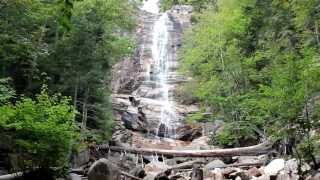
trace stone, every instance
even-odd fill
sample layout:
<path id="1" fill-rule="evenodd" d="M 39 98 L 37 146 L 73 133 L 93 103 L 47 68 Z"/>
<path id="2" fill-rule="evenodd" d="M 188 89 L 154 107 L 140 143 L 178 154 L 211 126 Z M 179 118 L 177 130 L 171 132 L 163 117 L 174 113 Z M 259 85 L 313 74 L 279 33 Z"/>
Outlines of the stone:
<path id="1" fill-rule="evenodd" d="M 311 169 L 310 165 L 306 163 L 303 163 L 302 167 L 301 165 L 301 171 L 304 172 L 310 171 Z"/>
<path id="2" fill-rule="evenodd" d="M 311 176 L 308 180 L 319 180 L 320 178 L 320 172 L 317 173 Z"/>
<path id="3" fill-rule="evenodd" d="M 291 175 L 284 171 L 282 171 L 277 175 L 276 180 L 299 180 L 299 176 L 295 174 L 291 174 Z"/>
<path id="4" fill-rule="evenodd" d="M 271 180 L 269 175 L 264 175 L 266 174 L 263 175 L 259 177 L 252 177 L 252 180 Z"/>
<path id="5" fill-rule="evenodd" d="M 154 174 L 146 174 L 148 175 L 144 177 L 143 180 L 155 180 L 156 175 Z"/>
<path id="6" fill-rule="evenodd" d="M 221 168 L 225 166 L 225 163 L 222 161 L 218 159 L 215 160 L 209 163 L 205 166 L 205 169 L 212 170 L 216 168 Z"/>
<path id="7" fill-rule="evenodd" d="M 167 165 L 162 162 L 150 162 L 152 163 L 147 163 L 149 164 L 145 165 L 144 169 L 147 174 L 149 174 L 151 172 L 159 172 L 164 171 L 170 168 L 171 167 Z"/>
<path id="8" fill-rule="evenodd" d="M 243 180 L 249 180 L 250 179 L 248 175 L 247 176 L 247 172 L 246 174 L 242 169 L 237 169 L 237 171 L 230 174 L 229 174 L 228 178 L 234 179 L 238 177 L 239 178 Z"/>
<path id="9" fill-rule="evenodd" d="M 260 161 L 257 156 L 240 156 L 236 158 L 235 156 L 236 160 L 237 158 L 237 163 L 245 163 L 243 164 L 248 163 L 259 163 Z"/>
<path id="10" fill-rule="evenodd" d="M 189 125 L 182 125 L 184 126 L 179 126 L 176 130 L 176 139 L 184 141 L 191 141 L 197 138 L 201 137 L 202 133 L 202 128 L 200 127 L 192 127 Z"/>
<path id="11" fill-rule="evenodd" d="M 120 173 L 119 168 L 109 162 L 107 159 L 103 158 L 94 162 L 89 169 L 88 174 L 88 180 L 111 180 L 120 179 Z"/>
<path id="12" fill-rule="evenodd" d="M 79 152 L 72 155 L 72 161 L 71 159 L 72 165 L 72 167 L 77 168 L 75 167 L 79 167 L 89 162 L 90 154 L 89 149 L 84 149 Z"/>
<path id="13" fill-rule="evenodd" d="M 285 162 L 285 164 L 284 169 L 287 174 L 293 174 L 291 173 L 296 174 L 298 173 L 298 163 L 297 159 L 291 159 Z"/>
<path id="14" fill-rule="evenodd" d="M 191 175 L 191 180 L 203 180 L 203 170 L 201 169 L 199 164 L 194 164 L 193 167 Z"/>
<path id="15" fill-rule="evenodd" d="M 285 164 L 285 160 L 283 159 L 275 159 L 269 163 L 265 168 L 264 166 L 264 171 L 266 175 L 273 176 L 277 175 L 280 171 L 284 169 Z"/>
<path id="16" fill-rule="evenodd" d="M 130 174 L 136 177 L 140 178 L 144 178 L 146 175 L 146 174 L 145 170 L 141 167 L 136 167 L 130 171 L 129 174 Z"/>
<path id="17" fill-rule="evenodd" d="M 71 180 L 82 180 L 80 175 L 72 173 L 70 173 L 68 179 Z"/>
<path id="18" fill-rule="evenodd" d="M 211 179 L 216 180 L 225 180 L 223 173 L 222 175 L 222 170 L 218 168 L 217 168 L 212 171 L 210 171 L 206 178 L 206 179 L 210 180 L 208 179 L 213 180 Z"/>
<path id="19" fill-rule="evenodd" d="M 167 129 L 166 125 L 162 123 L 162 125 L 161 123 L 158 130 L 158 134 L 156 134 L 160 137 L 164 137 L 166 133 L 166 129 Z"/>
<path id="20" fill-rule="evenodd" d="M 233 167 L 226 167 L 228 168 L 224 168 L 222 171 L 222 173 L 225 177 L 229 178 L 229 175 L 235 172 L 237 172 L 237 169 Z"/>
<path id="21" fill-rule="evenodd" d="M 262 175 L 262 174 L 258 168 L 254 167 L 250 168 L 247 172 L 247 175 L 250 177 L 258 177 Z"/>

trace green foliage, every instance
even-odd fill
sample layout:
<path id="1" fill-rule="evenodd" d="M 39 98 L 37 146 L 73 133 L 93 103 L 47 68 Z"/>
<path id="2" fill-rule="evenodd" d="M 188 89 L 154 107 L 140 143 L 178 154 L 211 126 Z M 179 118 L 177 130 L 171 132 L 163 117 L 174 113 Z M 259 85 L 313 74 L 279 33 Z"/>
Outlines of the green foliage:
<path id="1" fill-rule="evenodd" d="M 63 165 L 73 137 L 71 126 L 74 122 L 81 127 L 81 139 L 74 139 L 82 142 L 95 141 L 102 142 L 107 140 L 111 132 L 113 121 L 109 87 L 111 76 L 111 68 L 114 63 L 131 54 L 134 44 L 130 37 L 132 31 L 135 27 L 135 21 L 137 6 L 135 1 L 125 0 L 5 0 L 0 2 L 0 96 L 1 114 L 1 128 L 5 128 L 8 133 L 13 133 L 16 145 L 13 151 L 20 153 L 20 157 L 25 159 L 23 165 L 29 167 L 44 166 L 46 161 L 49 166 Z M 67 97 L 72 97 L 72 102 L 78 113 L 74 113 L 66 99 L 56 96 L 48 97 L 44 94 L 37 96 L 43 83 L 48 84 L 48 93 L 53 94 L 57 93 Z M 1 78 L 9 78 L 13 88 L 9 88 L 7 81 Z M 16 105 L 7 105 L 9 101 L 18 101 Z M 47 101 L 47 105 L 40 106 Z"/>
<path id="2" fill-rule="evenodd" d="M 185 36 L 184 45 L 181 51 L 182 64 L 181 71 L 193 77 L 197 84 L 193 94 L 200 99 L 203 104 L 211 107 L 217 116 L 223 116 L 227 127 L 215 137 L 219 145 L 236 146 L 244 137 L 256 139 L 267 136 L 287 143 L 290 138 L 293 142 L 288 147 L 295 148 L 299 143 L 314 142 L 312 133 L 319 132 L 319 117 L 307 115 L 306 110 L 310 114 L 316 111 L 316 107 L 308 108 L 310 100 L 317 99 L 320 90 L 319 71 L 319 18 L 320 12 L 316 9 L 320 5 L 318 1 L 233 0 L 219 0 L 216 8 L 204 10 L 199 16 L 196 24 Z M 310 154 L 314 157 L 315 148 L 310 148 Z M 314 147 L 308 143 L 308 147 Z M 310 136 L 309 140 L 304 137 Z"/>
<path id="3" fill-rule="evenodd" d="M 5 132 L 11 136 L 13 140 L 14 151 L 19 154 L 20 164 L 21 168 L 28 168 L 37 167 L 48 168 L 50 167 L 66 165 L 71 148 L 77 137 L 76 128 L 73 120 L 75 115 L 74 108 L 70 104 L 70 99 L 58 95 L 48 96 L 47 91 L 44 87 L 41 94 L 37 95 L 36 100 L 32 100 L 28 98 L 24 98 L 15 105 L 9 104 L 0 107 L 0 128 L 2 132 Z M 3 138 L 1 141 L 5 141 Z"/>
<path id="4" fill-rule="evenodd" d="M 10 87 L 8 83 L 9 79 L 0 79 L 0 105 L 7 102 L 12 98 L 15 96 L 15 91 Z"/>
<path id="5" fill-rule="evenodd" d="M 173 5 L 192 5 L 195 9 L 196 11 L 200 11 L 209 7 L 214 7 L 216 5 L 217 1 L 218 0 L 161 0 L 161 2 L 160 6 L 163 11 L 170 9 Z"/>

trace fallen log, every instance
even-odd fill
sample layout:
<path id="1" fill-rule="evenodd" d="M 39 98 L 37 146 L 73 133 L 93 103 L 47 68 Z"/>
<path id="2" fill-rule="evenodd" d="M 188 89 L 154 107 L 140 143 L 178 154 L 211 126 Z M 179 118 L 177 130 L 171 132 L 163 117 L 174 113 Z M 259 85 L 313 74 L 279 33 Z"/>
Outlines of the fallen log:
<path id="1" fill-rule="evenodd" d="M 216 168 L 220 168 L 235 167 L 248 167 L 257 166 L 261 166 L 264 164 L 261 162 L 254 162 L 252 163 L 243 163 L 229 164 L 221 166 L 217 166 Z"/>
<path id="2" fill-rule="evenodd" d="M 257 145 L 247 147 L 235 148 L 222 149 L 202 150 L 172 150 L 158 149 L 154 149 L 126 147 L 111 146 L 105 145 L 101 145 L 96 148 L 99 150 L 107 150 L 119 152 L 124 152 L 136 154 L 151 155 L 157 154 L 160 155 L 174 157 L 220 157 L 235 156 L 254 155 L 265 154 L 271 151 L 271 143 L 268 141 L 265 142 Z"/>
<path id="3" fill-rule="evenodd" d="M 167 170 L 172 170 L 183 169 L 192 168 L 194 164 L 202 164 L 205 162 L 198 160 L 193 160 L 195 161 L 190 161 L 178 164 L 174 166 L 173 166 Z"/>

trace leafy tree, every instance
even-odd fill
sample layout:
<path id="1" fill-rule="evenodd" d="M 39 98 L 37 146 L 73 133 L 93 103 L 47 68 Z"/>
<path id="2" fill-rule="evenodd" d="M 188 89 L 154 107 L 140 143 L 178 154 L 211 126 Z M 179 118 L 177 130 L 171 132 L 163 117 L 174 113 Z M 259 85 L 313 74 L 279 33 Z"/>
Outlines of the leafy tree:
<path id="1" fill-rule="evenodd" d="M 77 137 L 76 127 L 73 120 L 75 113 L 73 108 L 70 104 L 70 100 L 68 98 L 58 95 L 49 96 L 47 93 L 47 89 L 43 88 L 41 94 L 37 95 L 36 100 L 32 100 L 29 98 L 24 98 L 19 101 L 15 105 L 11 104 L 4 105 L 0 107 L 0 126 L 1 132 L 10 135 L 13 141 L 13 151 L 19 155 L 19 162 L 22 169 L 35 167 L 44 168 L 54 167 L 66 165 L 72 147 Z"/>
<path id="2" fill-rule="evenodd" d="M 320 5 L 318 1 L 296 1 L 254 0 L 222 0 L 217 2 L 217 8 L 209 8 L 201 13 L 195 26 L 187 33 L 181 53 L 182 64 L 181 71 L 193 77 L 197 84 L 193 94 L 198 97 L 204 106 L 210 106 L 216 116 L 223 117 L 226 124 L 224 130 L 214 137 L 214 141 L 221 145 L 230 146 L 240 146 L 242 141 L 249 138 L 257 141 L 262 138 L 270 137 L 280 142 L 283 153 L 290 154 L 313 161 L 314 167 L 317 167 L 315 156 L 319 137 L 314 135 L 320 128 L 317 115 L 318 107 L 319 78 L 319 65 L 318 20 L 319 12 L 316 8 Z"/>
<path id="3" fill-rule="evenodd" d="M 5 103 L 8 102 L 9 102 L 9 100 L 15 96 L 15 94 L 14 90 L 10 87 L 8 83 L 9 79 L 0 79 L 0 105 Z"/>

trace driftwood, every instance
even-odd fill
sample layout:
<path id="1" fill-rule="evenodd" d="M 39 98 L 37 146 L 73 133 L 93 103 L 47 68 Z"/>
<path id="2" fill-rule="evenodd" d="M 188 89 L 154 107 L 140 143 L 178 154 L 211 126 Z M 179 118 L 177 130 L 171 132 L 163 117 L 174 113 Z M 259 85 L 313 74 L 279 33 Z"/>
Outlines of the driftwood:
<path id="1" fill-rule="evenodd" d="M 189 161 L 182 163 L 176 165 L 169 168 L 168 170 L 171 170 L 184 169 L 192 168 L 194 164 L 202 164 L 205 162 L 198 160 L 194 160 L 196 161 Z"/>
<path id="2" fill-rule="evenodd" d="M 235 148 L 222 149 L 202 150 L 174 150 L 154 149 L 136 148 L 126 147 L 110 146 L 106 145 L 102 145 L 98 146 L 98 150 L 107 150 L 137 154 L 152 155 L 157 154 L 165 156 L 176 157 L 222 157 L 233 156 L 254 155 L 265 154 L 271 151 L 271 145 L 267 140 L 266 142 L 256 145 L 247 147 Z"/>
<path id="3" fill-rule="evenodd" d="M 243 163 L 229 164 L 221 166 L 217 166 L 216 168 L 220 168 L 235 167 L 248 167 L 257 166 L 261 166 L 264 164 L 261 162 L 254 162 L 252 163 Z"/>

